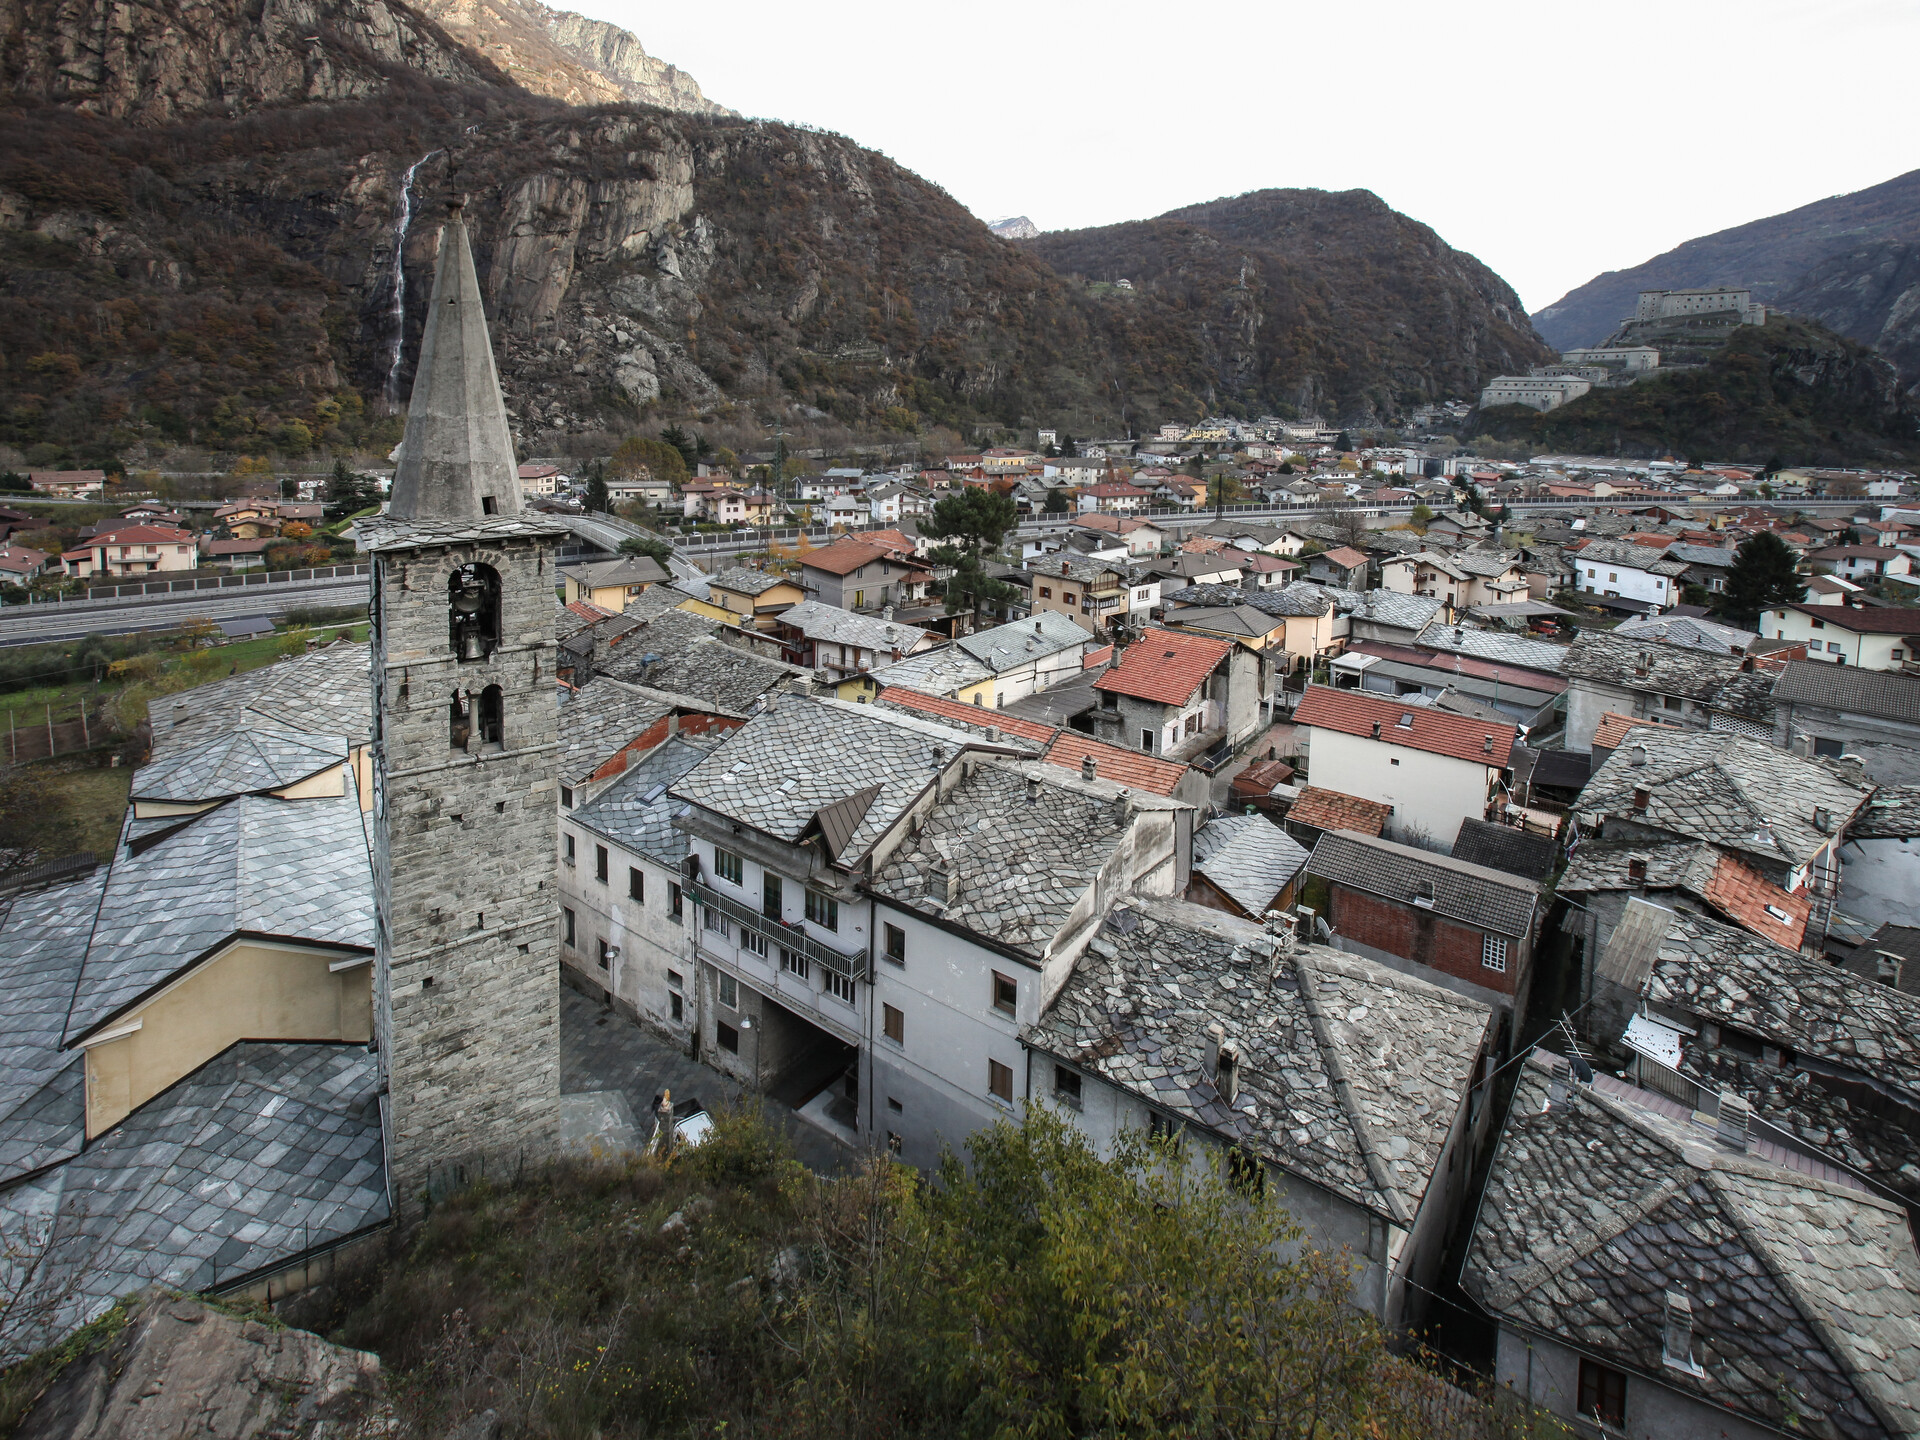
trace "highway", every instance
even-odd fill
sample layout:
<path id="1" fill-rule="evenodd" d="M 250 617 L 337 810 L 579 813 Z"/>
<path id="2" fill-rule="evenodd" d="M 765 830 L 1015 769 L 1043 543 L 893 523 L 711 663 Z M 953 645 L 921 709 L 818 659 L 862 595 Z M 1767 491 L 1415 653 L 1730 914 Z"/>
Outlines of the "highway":
<path id="1" fill-rule="evenodd" d="M 256 617 L 276 618 L 295 607 L 329 607 L 367 603 L 369 578 L 362 576 L 228 591 L 210 591 L 109 602 L 9 607 L 0 611 L 0 648 L 30 644 L 70 642 L 92 634 L 117 635 L 174 628 L 187 619 L 235 620 Z"/>

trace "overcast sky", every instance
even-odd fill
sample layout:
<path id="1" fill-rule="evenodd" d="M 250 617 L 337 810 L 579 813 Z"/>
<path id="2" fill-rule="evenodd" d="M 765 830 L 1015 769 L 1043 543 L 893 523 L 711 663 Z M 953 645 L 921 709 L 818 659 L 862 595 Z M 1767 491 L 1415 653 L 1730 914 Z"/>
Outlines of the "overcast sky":
<path id="1" fill-rule="evenodd" d="M 631 0 L 552 0 L 633 29 L 650 53 L 690 71 L 711 98 L 746 113 L 834 129 L 918 171 L 986 220 L 1023 213 L 1048 230 L 1149 217 L 1178 206 L 1265 187 L 1367 188 L 1495 268 L 1537 310 L 1601 271 L 1634 265 L 1689 238 L 1883 181 L 1920 165 L 1920 128 L 1913 123 L 1912 58 L 1920 52 L 1920 5 L 1910 0 L 1618 0 L 1599 6 L 1376 0 L 1204 0 L 1200 3 L 1073 5 L 1038 0 L 906 5 L 868 0 L 734 0 L 718 5 L 648 6 Z"/>

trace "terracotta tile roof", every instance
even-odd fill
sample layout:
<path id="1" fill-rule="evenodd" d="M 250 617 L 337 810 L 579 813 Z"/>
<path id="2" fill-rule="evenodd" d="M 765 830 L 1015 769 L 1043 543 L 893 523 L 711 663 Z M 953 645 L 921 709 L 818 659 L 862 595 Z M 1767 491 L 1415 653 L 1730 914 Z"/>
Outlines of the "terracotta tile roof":
<path id="1" fill-rule="evenodd" d="M 1183 705 L 1233 647 L 1227 641 L 1155 628 L 1147 630 L 1141 640 L 1123 650 L 1119 663 L 1095 683 L 1097 689 L 1163 704 Z"/>
<path id="2" fill-rule="evenodd" d="M 1784 607 L 1803 613 L 1836 628 L 1859 634 L 1920 635 L 1920 611 L 1898 607 L 1876 608 L 1860 608 L 1844 605 L 1818 605 L 1803 603 L 1792 603 Z"/>
<path id="3" fill-rule="evenodd" d="M 1086 653 L 1083 657 L 1083 669 L 1092 669 L 1111 662 L 1113 648 L 1110 644 Z"/>
<path id="4" fill-rule="evenodd" d="M 837 575 L 845 575 L 874 560 L 897 557 L 893 547 L 870 544 L 864 539 L 848 538 L 807 553 L 800 559 L 803 567 Z"/>
<path id="5" fill-rule="evenodd" d="M 1505 769 L 1518 732 L 1512 724 L 1491 723 L 1426 707 L 1417 706 L 1360 691 L 1310 685 L 1295 712 L 1293 723 L 1321 728 Z"/>
<path id="6" fill-rule="evenodd" d="M 564 608 L 590 623 L 611 617 L 616 613 L 588 602 L 577 600 L 566 604 Z"/>
<path id="7" fill-rule="evenodd" d="M 1288 820 L 1319 830 L 1346 830 L 1378 838 L 1391 812 L 1391 806 L 1319 787 L 1305 786 L 1287 814 Z"/>
<path id="8" fill-rule="evenodd" d="M 1730 856 L 1721 855 L 1701 897 L 1748 930 L 1790 950 L 1800 949 L 1810 911 L 1810 900 L 1803 894 L 1791 894 L 1769 883 L 1762 876 Z"/>
<path id="9" fill-rule="evenodd" d="M 90 541 L 90 545 L 169 542 L 174 543 L 193 540 L 193 535 L 189 531 L 178 528 L 141 524 L 119 526 L 96 532 Z"/>
<path id="10" fill-rule="evenodd" d="M 1078 771 L 1085 757 L 1090 756 L 1096 761 L 1096 777 L 1162 796 L 1171 796 L 1190 768 L 1186 765 L 1159 759 L 1141 752 L 1095 740 L 1076 731 L 1061 729 L 1049 746 L 1045 757 L 1050 763 Z"/>
<path id="11" fill-rule="evenodd" d="M 1676 729 L 1683 728 L 1612 712 L 1605 712 L 1591 742 L 1591 749 L 1611 751 L 1618 748 L 1624 741 L 1629 731 L 1637 727 Z"/>
<path id="12" fill-rule="evenodd" d="M 890 685 L 884 692 L 885 701 L 938 719 L 978 726 L 994 726 L 1009 735 L 1043 745 L 1048 744 L 1057 734 L 1053 727 L 1017 717 L 1005 715 L 1000 711 Z"/>
<path id="13" fill-rule="evenodd" d="M 1339 546 L 1324 552 L 1321 558 L 1345 568 L 1350 568 L 1367 563 L 1368 557 L 1363 553 L 1348 546 Z"/>

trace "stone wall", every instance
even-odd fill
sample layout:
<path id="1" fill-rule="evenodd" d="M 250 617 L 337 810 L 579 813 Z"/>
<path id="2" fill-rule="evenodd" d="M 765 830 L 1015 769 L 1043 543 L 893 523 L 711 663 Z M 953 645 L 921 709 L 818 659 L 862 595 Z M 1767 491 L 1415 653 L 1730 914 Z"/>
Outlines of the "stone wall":
<path id="1" fill-rule="evenodd" d="M 559 1079 L 554 789 L 557 754 L 554 678 L 552 541 L 520 537 L 381 553 L 375 566 L 373 658 L 376 707 L 375 859 L 380 931 L 375 1017 L 388 1087 L 386 1122 L 390 1181 L 397 1204 L 425 1189 L 453 1186 L 546 1152 L 557 1122 Z M 494 566 L 501 580 L 500 644 L 483 660 L 455 660 L 449 637 L 448 580 L 455 568 L 474 560 Z M 451 744 L 449 703 L 456 689 L 477 698 L 489 685 L 501 688 L 501 742 Z"/>

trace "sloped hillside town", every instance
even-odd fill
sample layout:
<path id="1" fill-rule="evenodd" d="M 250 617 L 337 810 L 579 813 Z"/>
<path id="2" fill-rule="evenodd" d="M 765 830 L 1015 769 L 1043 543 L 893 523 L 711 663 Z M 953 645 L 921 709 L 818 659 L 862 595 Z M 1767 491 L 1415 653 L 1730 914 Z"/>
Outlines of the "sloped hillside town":
<path id="1" fill-rule="evenodd" d="M 1314 419 L 1209 419 L 1154 435 L 1003 446 L 880 470 L 733 457 L 672 481 L 637 462 L 608 480 L 516 456 L 462 211 L 446 222 L 404 442 L 350 530 L 370 628 L 151 696 L 124 807 L 102 852 L 9 873 L 0 892 L 0 962 L 10 994 L 0 1066 L 0 1274 L 33 1315 L 1 1362 L 62 1337 L 148 1284 L 266 1303 L 301 1294 L 438 1202 L 549 1160 L 669 1148 L 733 1096 L 755 1096 L 822 1174 L 880 1155 L 923 1178 L 983 1130 L 1044 1110 L 1107 1156 L 1148 1135 L 1178 1164 L 1278 1202 L 1397 1344 L 1424 1340 L 1584 1435 L 1920 1436 L 1920 496 L 1913 474 L 1549 455 L 1500 462 L 1413 443 L 1366 445 Z M 251 567 L 307 516 L 292 499 L 224 504 L 215 527 L 136 508 L 53 561 L 74 580 Z M 1652 351 L 1621 346 L 1494 382 L 1482 403 L 1533 403 L 1658 372 Z M 1640 318 L 1767 315 L 1743 290 L 1643 295 Z"/>

